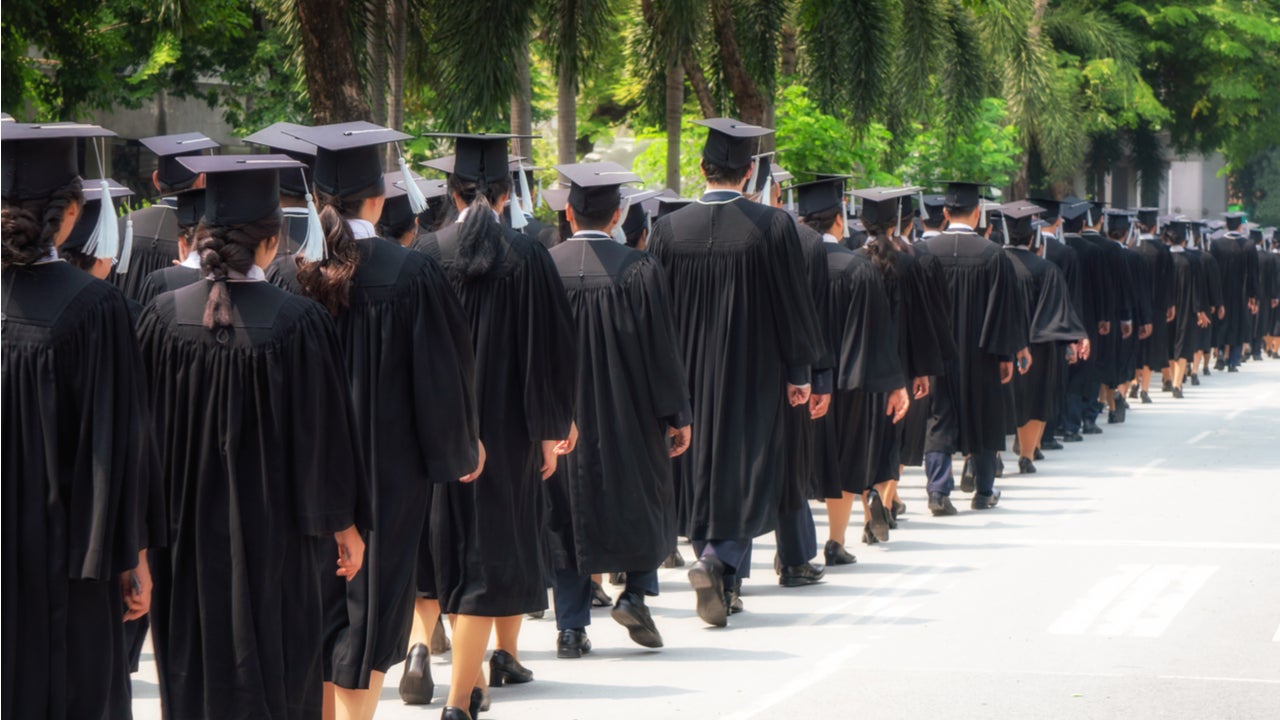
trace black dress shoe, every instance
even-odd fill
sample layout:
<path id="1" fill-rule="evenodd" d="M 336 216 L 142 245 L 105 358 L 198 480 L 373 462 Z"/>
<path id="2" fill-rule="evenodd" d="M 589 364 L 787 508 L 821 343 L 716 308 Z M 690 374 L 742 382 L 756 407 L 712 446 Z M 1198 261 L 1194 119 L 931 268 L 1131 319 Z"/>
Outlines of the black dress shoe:
<path id="1" fill-rule="evenodd" d="M 1172 397 L 1179 399 L 1183 399 L 1183 391 L 1181 387 L 1176 387 L 1172 389 Z"/>
<path id="2" fill-rule="evenodd" d="M 447 706 L 442 710 L 441 720 L 473 720 L 473 716 L 463 709 L 451 706 Z"/>
<path id="3" fill-rule="evenodd" d="M 608 595 L 603 589 L 599 583 L 592 581 L 591 586 L 591 603 L 593 608 L 611 607 L 613 604 L 613 598 Z"/>
<path id="4" fill-rule="evenodd" d="M 1151 404 L 1152 401 L 1147 391 L 1142 391 L 1140 394 L 1142 404 Z"/>
<path id="5" fill-rule="evenodd" d="M 1197 374 L 1191 374 L 1188 376 L 1193 386 L 1197 386 L 1200 385 L 1199 378 Z"/>
<path id="6" fill-rule="evenodd" d="M 895 519 L 904 514 L 905 514 L 907 506 L 899 498 L 895 497 L 892 506 L 892 512 Z"/>
<path id="7" fill-rule="evenodd" d="M 451 643 L 445 631 L 442 617 L 438 619 L 430 640 L 430 651 L 432 655 L 440 656 L 451 651 Z"/>
<path id="8" fill-rule="evenodd" d="M 1058 450 L 1063 449 L 1063 445 L 1058 440 L 1051 436 L 1042 438 L 1040 449 L 1045 450 Z M 1042 457 L 1038 457 L 1035 459 L 1042 459 Z"/>
<path id="9" fill-rule="evenodd" d="M 557 641 L 557 657 L 561 659 L 576 659 L 591 652 L 591 644 L 584 629 L 565 629 L 560 631 Z"/>
<path id="10" fill-rule="evenodd" d="M 929 508 L 933 516 L 947 516 L 956 515 L 958 511 L 951 502 L 949 496 L 938 493 L 931 493 L 929 496 Z"/>
<path id="11" fill-rule="evenodd" d="M 1085 420 L 1081 432 L 1084 435 L 1098 435 L 1103 433 L 1103 429 L 1098 426 L 1094 420 Z"/>
<path id="12" fill-rule="evenodd" d="M 526 613 L 526 617 L 530 619 L 537 620 L 542 620 L 545 616 L 545 610 L 540 610 Z"/>
<path id="13" fill-rule="evenodd" d="M 431 674 L 430 659 L 430 654 L 426 645 L 416 642 L 409 650 L 405 663 L 405 667 L 399 685 L 399 694 L 405 705 L 425 705 L 431 703 L 434 693 L 434 682 Z"/>
<path id="14" fill-rule="evenodd" d="M 865 523 L 862 535 L 862 542 L 867 545 L 874 545 L 879 543 L 879 541 L 871 530 L 870 523 Z"/>
<path id="15" fill-rule="evenodd" d="M 728 609 L 725 598 L 724 565 L 718 558 L 708 557 L 693 563 L 688 572 L 688 577 L 696 596 L 696 607 L 698 616 L 705 622 L 716 627 L 723 627 L 727 626 Z"/>
<path id="16" fill-rule="evenodd" d="M 481 687 L 473 687 L 469 701 L 469 711 L 472 718 L 478 718 L 481 711 L 488 710 L 489 704 L 487 691 Z"/>
<path id="17" fill-rule="evenodd" d="M 1003 476 L 1004 469 L 1004 465 L 1002 457 L 997 453 L 996 462 L 996 466 L 994 476 L 998 478 Z"/>
<path id="18" fill-rule="evenodd" d="M 1039 460 L 1043 460 L 1044 456 L 1040 448 L 1036 448 L 1033 452 L 1033 459 L 1038 461 Z"/>
<path id="19" fill-rule="evenodd" d="M 1209 367 L 1205 366 L 1203 370 L 1203 374 L 1207 377 L 1211 376 L 1211 372 Z M 1218 369 L 1221 370 L 1221 368 Z"/>
<path id="20" fill-rule="evenodd" d="M 611 613 L 613 619 L 628 630 L 631 639 L 639 645 L 649 648 L 663 648 L 663 640 L 657 629 L 650 612 L 644 602 L 643 596 L 630 592 L 623 592 L 619 597 Z"/>
<path id="21" fill-rule="evenodd" d="M 1162 392 L 1171 392 L 1172 388 L 1172 384 L 1171 380 L 1162 380 Z"/>
<path id="22" fill-rule="evenodd" d="M 816 567 L 811 563 L 807 562 L 800 565 L 783 567 L 779 583 L 785 587 L 799 587 L 817 584 L 821 581 L 825 573 L 824 569 Z"/>
<path id="23" fill-rule="evenodd" d="M 1083 436 L 1078 432 L 1067 432 L 1062 435 L 1062 442 L 1066 443 L 1083 442 Z"/>
<path id="24" fill-rule="evenodd" d="M 867 492 L 867 499 L 870 518 L 868 526 L 878 541 L 885 542 L 889 540 L 889 526 L 886 517 L 885 507 L 878 491 L 872 489 Z"/>
<path id="25" fill-rule="evenodd" d="M 1139 391 L 1136 385 L 1130 388 L 1128 395 L 1130 398 L 1137 399 Z"/>
<path id="26" fill-rule="evenodd" d="M 495 687 L 501 687 L 505 684 L 521 684 L 530 682 L 533 678 L 533 673 L 518 662 L 516 658 L 506 651 L 501 649 L 493 651 L 489 661 L 490 677 L 490 686 Z"/>
<path id="27" fill-rule="evenodd" d="M 668 569 L 682 567 L 687 563 L 677 547 L 663 562 L 661 567 Z"/>
<path id="28" fill-rule="evenodd" d="M 626 582 L 626 572 L 613 572 L 609 574 L 609 581 L 612 586 L 625 586 Z"/>
<path id="29" fill-rule="evenodd" d="M 976 487 L 976 477 L 971 468 L 971 464 L 966 458 L 962 470 L 960 488 L 962 492 L 970 493 L 975 491 Z"/>
<path id="30" fill-rule="evenodd" d="M 1038 471 L 1030 458 L 1020 457 L 1018 462 L 1020 474 L 1033 474 Z"/>
<path id="31" fill-rule="evenodd" d="M 744 611 L 744 606 L 741 597 L 741 579 L 738 579 L 732 586 L 726 589 L 725 598 L 725 603 L 728 608 L 728 613 L 731 615 L 738 614 Z"/>
<path id="32" fill-rule="evenodd" d="M 1239 371 L 1238 366 L 1231 366 L 1227 368 L 1227 372 L 1230 373 L 1236 373 Z"/>
<path id="33" fill-rule="evenodd" d="M 975 494 L 971 502 L 971 508 L 975 510 L 982 510 L 994 508 L 998 504 L 1001 494 L 1000 490 L 994 489 L 992 495 L 987 495 Z"/>
<path id="34" fill-rule="evenodd" d="M 1214 369 L 1220 371 L 1224 370 L 1226 368 L 1226 364 L 1223 359 L 1219 358 L 1214 365 Z"/>
<path id="35" fill-rule="evenodd" d="M 833 540 L 828 540 L 824 547 L 824 558 L 826 566 L 845 565 L 856 564 L 857 560 L 855 556 L 847 551 L 843 545 Z"/>

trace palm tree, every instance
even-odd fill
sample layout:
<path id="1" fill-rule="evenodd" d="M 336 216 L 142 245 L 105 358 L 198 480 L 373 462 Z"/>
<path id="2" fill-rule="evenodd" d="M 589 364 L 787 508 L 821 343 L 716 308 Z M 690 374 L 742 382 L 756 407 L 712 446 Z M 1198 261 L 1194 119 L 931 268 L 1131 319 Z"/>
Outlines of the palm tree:
<path id="1" fill-rule="evenodd" d="M 552 56 L 553 65 L 558 79 L 557 95 L 558 161 L 562 164 L 576 163 L 577 129 L 577 97 L 581 77 L 605 43 L 615 33 L 616 17 L 615 9 L 611 0 L 544 0 L 541 19 L 546 29 Z"/>

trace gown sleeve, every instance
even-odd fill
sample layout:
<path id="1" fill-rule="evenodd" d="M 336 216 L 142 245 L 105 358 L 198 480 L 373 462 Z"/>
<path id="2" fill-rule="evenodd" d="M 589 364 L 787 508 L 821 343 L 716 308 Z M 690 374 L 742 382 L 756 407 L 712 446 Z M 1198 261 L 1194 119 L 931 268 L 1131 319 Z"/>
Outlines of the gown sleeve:
<path id="1" fill-rule="evenodd" d="M 1071 301 L 1070 290 L 1064 276 L 1056 266 L 1046 268 L 1040 293 L 1032 315 L 1030 343 L 1069 342 L 1077 340 L 1085 336 L 1085 329 Z"/>
<path id="2" fill-rule="evenodd" d="M 692 413 L 685 371 L 679 354 L 673 318 L 664 273 L 658 260 L 650 255 L 638 262 L 628 289 L 635 322 L 648 375 L 652 408 L 672 427 L 682 427 L 692 424 Z"/>
<path id="3" fill-rule="evenodd" d="M 523 384 L 523 402 L 530 441 L 561 440 L 569 436 L 576 401 L 576 332 L 566 293 L 554 264 L 546 249 L 537 243 L 529 242 L 530 252 L 524 269 L 524 311 L 517 320 L 519 337 L 523 355 L 520 359 Z"/>

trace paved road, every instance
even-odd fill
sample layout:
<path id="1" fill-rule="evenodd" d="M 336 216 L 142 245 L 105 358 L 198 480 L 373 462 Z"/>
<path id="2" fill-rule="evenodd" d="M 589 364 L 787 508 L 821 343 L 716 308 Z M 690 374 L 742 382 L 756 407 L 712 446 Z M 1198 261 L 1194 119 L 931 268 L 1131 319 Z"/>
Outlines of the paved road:
<path id="1" fill-rule="evenodd" d="M 747 609 L 724 630 L 708 629 L 694 616 L 692 594 L 681 570 L 662 570 L 663 595 L 651 604 L 668 647 L 654 653 L 633 645 L 602 609 L 589 631 L 596 651 L 582 660 L 556 660 L 554 621 L 529 621 L 522 636 L 522 660 L 537 676 L 532 684 L 494 690 L 491 718 L 726 718 L 811 717 L 920 718 L 1280 718 L 1280 362 L 1248 363 L 1240 374 L 1215 374 L 1181 401 L 1156 392 L 1154 405 L 1134 406 L 1127 423 L 1046 458 L 1037 475 L 1005 477 L 1001 507 L 983 514 L 963 509 L 957 518 L 933 519 L 926 514 L 922 474 L 911 471 L 903 482 L 908 514 L 888 545 L 852 547 L 860 564 L 831 570 L 822 586 L 781 589 L 772 571 L 773 538 L 760 540 L 744 597 Z M 378 718 L 438 718 L 441 704 L 409 709 L 397 700 L 398 667 L 389 676 Z M 159 718 L 154 671 L 149 654 L 136 682 L 138 718 Z M 440 699 L 449 678 L 448 656 L 433 661 Z M 825 538 L 825 515 L 818 510 L 819 533 Z"/>

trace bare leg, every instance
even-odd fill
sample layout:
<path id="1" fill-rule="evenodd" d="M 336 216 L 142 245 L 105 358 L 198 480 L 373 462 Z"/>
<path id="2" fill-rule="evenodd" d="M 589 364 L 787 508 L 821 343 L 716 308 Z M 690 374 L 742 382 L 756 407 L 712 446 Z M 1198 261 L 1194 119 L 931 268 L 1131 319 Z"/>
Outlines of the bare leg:
<path id="1" fill-rule="evenodd" d="M 369 720 L 373 717 L 385 678 L 385 673 L 373 671 L 370 677 L 369 687 L 365 689 L 350 689 L 334 686 L 334 692 L 336 707 L 335 720 Z"/>
<path id="2" fill-rule="evenodd" d="M 336 712 L 335 685 L 326 681 L 323 685 L 323 705 L 322 716 L 323 720 L 335 720 Z"/>
<path id="3" fill-rule="evenodd" d="M 828 514 L 829 538 L 843 546 L 845 542 L 846 532 L 851 514 L 854 495 L 845 491 L 839 499 L 827 499 L 825 502 Z"/>
<path id="4" fill-rule="evenodd" d="M 1149 392 L 1152 373 L 1152 369 L 1143 366 L 1138 372 L 1140 380 L 1140 389 L 1144 392 Z"/>
<path id="5" fill-rule="evenodd" d="M 518 638 L 522 626 L 523 614 L 505 617 L 495 618 L 494 623 L 496 638 L 496 648 L 505 651 L 518 661 L 519 657 L 518 650 Z"/>
<path id="6" fill-rule="evenodd" d="M 422 644 L 430 647 L 430 640 L 441 613 L 438 599 L 417 598 L 415 602 L 413 623 L 409 645 Z"/>
<path id="7" fill-rule="evenodd" d="M 892 509 L 893 505 L 898 499 L 898 480 L 889 480 L 877 486 L 878 491 L 880 491 L 886 507 Z"/>
<path id="8" fill-rule="evenodd" d="M 859 496 L 864 513 L 864 523 L 870 521 L 870 511 L 868 499 L 868 493 L 864 492 Z"/>
<path id="9" fill-rule="evenodd" d="M 1186 373 L 1186 361 L 1182 359 L 1173 362 L 1171 366 L 1170 380 L 1172 387 L 1181 389 Z"/>
<path id="10" fill-rule="evenodd" d="M 1017 429 L 1017 434 L 1019 445 L 1019 456 L 1029 460 L 1033 460 L 1035 450 L 1038 446 L 1040 437 L 1044 426 L 1043 422 L 1031 420 Z"/>
<path id="11" fill-rule="evenodd" d="M 452 668 L 451 681 L 446 705 L 463 709 L 469 709 L 472 690 L 479 685 L 482 665 L 494 623 L 494 618 L 463 615 L 458 615 L 453 619 L 452 658 Z"/>

